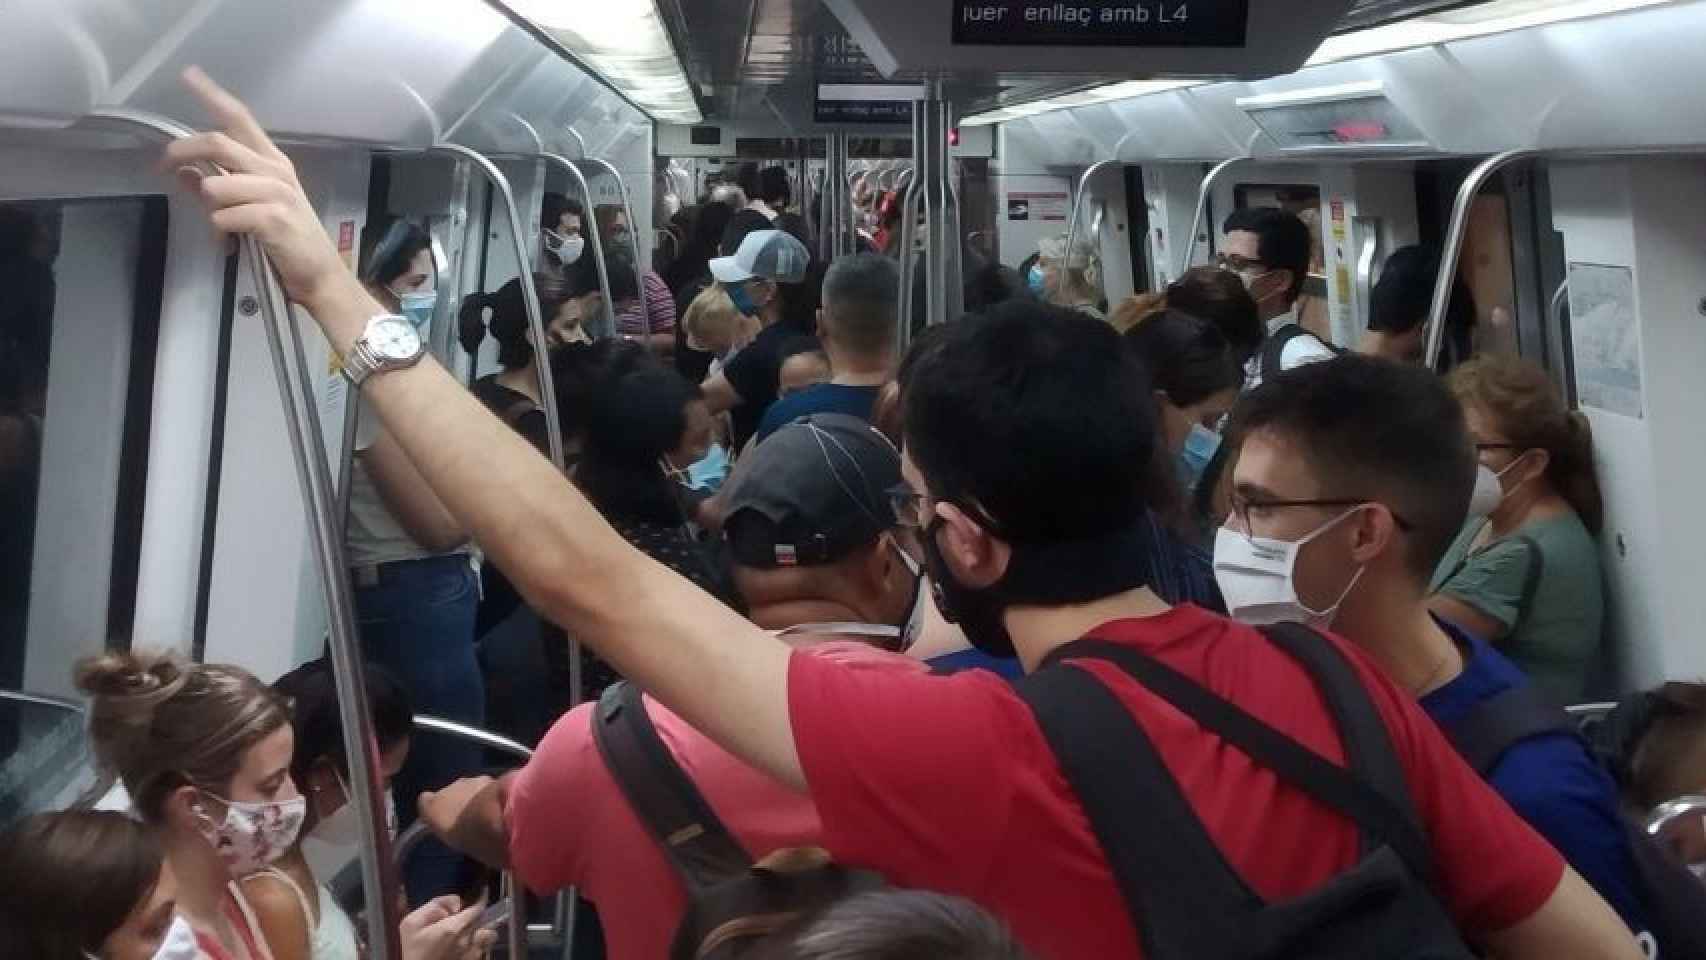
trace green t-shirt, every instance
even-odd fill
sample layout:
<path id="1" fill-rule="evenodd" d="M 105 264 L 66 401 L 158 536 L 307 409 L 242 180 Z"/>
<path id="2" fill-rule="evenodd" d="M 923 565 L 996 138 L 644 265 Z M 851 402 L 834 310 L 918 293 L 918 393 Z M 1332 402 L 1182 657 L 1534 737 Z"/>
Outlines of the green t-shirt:
<path id="1" fill-rule="evenodd" d="M 1556 704 L 1580 703 L 1599 659 L 1604 611 L 1603 589 L 1597 544 L 1574 512 L 1534 521 L 1472 553 L 1470 548 L 1484 521 L 1472 520 L 1461 532 L 1436 571 L 1432 589 L 1459 600 L 1505 626 L 1507 633 L 1497 644 Z"/>

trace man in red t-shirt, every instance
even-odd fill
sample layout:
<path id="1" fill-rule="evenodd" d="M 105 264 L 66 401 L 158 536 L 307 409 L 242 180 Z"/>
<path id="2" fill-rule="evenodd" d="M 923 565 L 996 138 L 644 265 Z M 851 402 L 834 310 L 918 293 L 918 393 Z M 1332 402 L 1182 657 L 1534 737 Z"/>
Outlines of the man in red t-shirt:
<path id="1" fill-rule="evenodd" d="M 423 353 L 392 348 L 359 389 L 426 481 L 533 605 L 730 752 L 815 798 L 830 851 L 842 861 L 883 871 L 898 882 L 964 893 L 1005 920 L 1043 957 L 1141 957 L 1138 939 L 1085 817 L 1026 709 L 1008 688 L 980 673 L 877 682 L 791 649 L 627 544 L 565 478 Z M 1252 630 L 1189 608 L 1170 610 L 1146 588 L 1132 540 L 1153 445 L 1153 397 L 1111 327 L 1034 304 L 1006 303 L 982 319 L 957 322 L 913 368 L 905 408 L 910 497 L 941 599 L 977 645 L 1014 650 L 1030 669 L 1056 648 L 1088 634 L 1140 647 L 1330 759 L 1344 756 L 1312 681 Z M 1430 841 L 1436 891 L 1466 933 L 1498 958 L 1639 958 L 1626 928 L 1595 894 L 1457 758 L 1425 716 L 1356 652 L 1341 643 L 1385 721 Z M 372 350 L 396 324 L 345 269 L 289 162 L 244 106 L 198 73 L 186 78 L 223 131 L 170 143 L 165 164 L 176 171 L 212 163 L 227 172 L 193 180 L 220 228 L 252 233 L 262 242 L 289 296 L 311 313 L 339 355 Z M 1264 896 L 1309 888 L 1352 864 L 1354 829 L 1100 663 L 1083 662 L 1131 709 L 1231 866 Z"/>
<path id="2" fill-rule="evenodd" d="M 917 564 L 897 538 L 890 492 L 902 483 L 899 455 L 887 438 L 861 419 L 843 415 L 818 415 L 783 427 L 749 456 L 726 490 L 726 532 L 738 582 L 755 624 L 779 631 L 794 647 L 863 675 L 890 676 L 925 672 L 923 662 L 886 651 L 910 642 L 925 602 Z M 525 767 L 499 784 L 486 777 L 462 780 L 422 800 L 425 821 L 446 843 L 496 866 L 509 866 L 536 893 L 575 887 L 596 907 L 612 960 L 652 960 L 666 955 L 688 902 L 687 890 L 606 765 L 591 733 L 595 704 L 588 702 L 557 721 Z M 757 860 L 784 848 L 822 845 L 822 831 L 811 798 L 740 761 L 648 696 L 644 705 L 659 736 L 737 842 Z"/>

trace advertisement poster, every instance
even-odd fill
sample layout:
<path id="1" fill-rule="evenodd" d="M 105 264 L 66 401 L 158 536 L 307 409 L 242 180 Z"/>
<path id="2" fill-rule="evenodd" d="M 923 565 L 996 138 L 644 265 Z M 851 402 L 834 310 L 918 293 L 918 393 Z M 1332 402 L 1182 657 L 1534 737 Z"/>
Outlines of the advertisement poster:
<path id="1" fill-rule="evenodd" d="M 1644 417 L 1644 400 L 1641 370 L 1639 327 L 1635 310 L 1632 268 L 1584 263 L 1569 264 L 1568 285 L 1577 394 L 1582 405 L 1637 419 Z"/>
<path id="2" fill-rule="evenodd" d="M 1069 194 L 1062 192 L 1009 193 L 1007 204 L 1007 217 L 1009 221 L 1041 221 L 1066 222 L 1069 211 Z"/>

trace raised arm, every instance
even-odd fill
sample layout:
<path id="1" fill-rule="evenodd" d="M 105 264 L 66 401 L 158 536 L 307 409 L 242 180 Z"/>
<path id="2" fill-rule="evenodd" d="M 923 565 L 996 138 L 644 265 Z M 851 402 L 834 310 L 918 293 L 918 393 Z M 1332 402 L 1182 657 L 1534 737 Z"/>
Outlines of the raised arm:
<path id="1" fill-rule="evenodd" d="M 505 571 L 534 608 L 587 643 L 620 670 L 726 748 L 787 783 L 804 785 L 787 713 L 788 648 L 686 580 L 628 545 L 577 490 L 524 440 L 498 420 L 429 356 L 410 369 L 375 375 L 362 388 L 372 407 L 439 499 Z M 241 102 L 193 69 L 184 77 L 223 130 L 171 143 L 165 157 L 169 170 L 213 162 L 227 174 L 180 178 L 203 199 L 218 230 L 253 235 L 263 243 L 292 299 L 308 309 L 338 353 L 347 353 L 372 316 L 384 312 L 345 268 L 285 157 Z"/>

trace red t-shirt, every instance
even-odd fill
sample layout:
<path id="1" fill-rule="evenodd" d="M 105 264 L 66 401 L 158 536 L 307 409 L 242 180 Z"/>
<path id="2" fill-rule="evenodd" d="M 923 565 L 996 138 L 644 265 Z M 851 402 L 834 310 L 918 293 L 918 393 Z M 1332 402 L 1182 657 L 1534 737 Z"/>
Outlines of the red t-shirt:
<path id="1" fill-rule="evenodd" d="M 587 703 L 560 717 L 509 789 L 505 816 L 512 866 L 524 883 L 539 894 L 575 885 L 597 908 L 611 960 L 654 960 L 667 955 L 687 902 L 683 884 L 627 801 L 602 760 L 591 733 L 590 717 L 597 704 Z M 644 704 L 661 738 L 727 828 L 755 860 L 782 848 L 822 845 L 818 817 L 810 799 L 736 759 L 648 696 Z M 918 661 L 883 652 L 865 644 L 840 642 L 810 647 L 811 656 L 844 665 L 849 673 L 879 677 L 921 672 L 926 668 Z"/>
<path id="2" fill-rule="evenodd" d="M 796 655 L 789 666 L 789 706 L 798 753 L 822 821 L 826 847 L 842 862 L 880 871 L 894 884 L 962 895 L 1004 919 L 1021 941 L 1045 958 L 1137 958 L 1143 955 L 1110 869 L 1030 710 L 1004 681 L 978 671 L 952 676 L 872 676 Z M 1357 862 L 1357 827 L 1204 731 L 1111 663 L 1079 660 L 1130 707 L 1226 859 L 1260 895 L 1271 901 L 1304 895 Z M 1461 928 L 1471 935 L 1496 932 L 1526 918 L 1544 904 L 1559 883 L 1565 863 L 1463 762 L 1414 702 L 1349 645 L 1336 641 L 1354 665 L 1392 736 L 1429 838 L 1442 900 Z M 1144 650 L 1336 763 L 1345 760 L 1332 718 L 1305 669 L 1252 628 L 1182 606 L 1156 618 L 1110 622 L 1091 635 Z"/>

